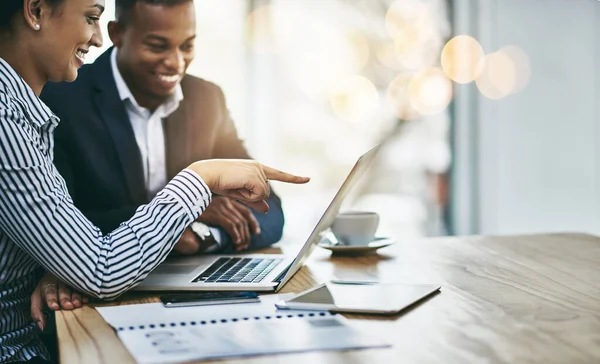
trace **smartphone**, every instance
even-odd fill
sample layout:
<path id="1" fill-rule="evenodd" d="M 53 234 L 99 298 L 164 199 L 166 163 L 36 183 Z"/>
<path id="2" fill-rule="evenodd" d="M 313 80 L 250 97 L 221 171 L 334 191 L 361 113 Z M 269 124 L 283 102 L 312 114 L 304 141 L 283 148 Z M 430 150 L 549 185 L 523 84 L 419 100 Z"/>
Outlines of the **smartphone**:
<path id="1" fill-rule="evenodd" d="M 235 303 L 245 303 L 258 302 L 261 300 L 256 292 L 198 292 L 175 294 L 171 294 L 160 296 L 160 299 L 164 307 L 180 307 L 204 305 L 232 304 Z"/>

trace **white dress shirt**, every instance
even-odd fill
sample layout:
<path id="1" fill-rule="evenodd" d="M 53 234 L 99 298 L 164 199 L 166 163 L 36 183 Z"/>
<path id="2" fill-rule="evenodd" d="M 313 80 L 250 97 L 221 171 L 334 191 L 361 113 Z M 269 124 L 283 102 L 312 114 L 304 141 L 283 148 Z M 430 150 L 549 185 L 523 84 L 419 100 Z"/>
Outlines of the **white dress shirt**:
<path id="1" fill-rule="evenodd" d="M 156 109 L 153 113 L 138 104 L 119 71 L 116 60 L 118 50 L 115 46 L 111 54 L 111 65 L 120 99 L 123 101 L 141 154 L 147 195 L 151 200 L 167 183 L 165 140 L 162 120 L 172 114 L 178 107 L 183 98 L 183 94 L 180 84 L 176 86 L 175 93 Z M 210 231 L 217 242 L 221 243 L 220 231 L 210 226 Z"/>
<path id="2" fill-rule="evenodd" d="M 167 184 L 165 140 L 162 120 L 174 112 L 183 98 L 183 94 L 180 84 L 176 86 L 175 93 L 171 96 L 153 112 L 139 105 L 133 96 L 129 88 L 125 82 L 117 66 L 116 58 L 117 54 L 117 48 L 114 48 L 111 55 L 111 65 L 117 88 L 120 98 L 123 102 L 127 113 L 141 154 L 146 188 L 149 198 L 153 197 Z"/>

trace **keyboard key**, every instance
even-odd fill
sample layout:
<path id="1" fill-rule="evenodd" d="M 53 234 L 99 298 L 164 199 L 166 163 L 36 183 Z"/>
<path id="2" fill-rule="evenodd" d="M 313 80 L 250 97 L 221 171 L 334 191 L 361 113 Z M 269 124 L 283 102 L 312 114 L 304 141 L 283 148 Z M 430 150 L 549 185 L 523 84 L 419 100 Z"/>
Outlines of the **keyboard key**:
<path id="1" fill-rule="evenodd" d="M 194 282 L 200 281 L 204 281 L 207 279 L 222 266 L 231 259 L 229 258 L 220 258 L 212 264 L 209 268 L 205 270 L 197 277 L 192 281 Z"/>
<path id="2" fill-rule="evenodd" d="M 241 282 L 246 283 L 262 281 L 281 261 L 281 259 L 242 258 L 221 258 L 198 276 L 193 282 L 203 281 L 209 283 L 237 283 Z"/>

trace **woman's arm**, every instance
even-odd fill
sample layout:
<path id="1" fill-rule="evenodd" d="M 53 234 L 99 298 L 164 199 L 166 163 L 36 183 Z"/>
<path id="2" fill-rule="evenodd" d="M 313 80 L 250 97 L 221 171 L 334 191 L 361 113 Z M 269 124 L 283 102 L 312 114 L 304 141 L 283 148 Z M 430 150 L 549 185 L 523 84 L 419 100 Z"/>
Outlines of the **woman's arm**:
<path id="1" fill-rule="evenodd" d="M 52 165 L 26 138 L 21 138 L 24 142 L 14 148 L 14 154 L 7 148 L 0 149 L 0 228 L 10 236 L 11 240 L 34 258 L 37 262 L 64 282 L 87 294 L 101 298 L 113 298 L 129 289 L 146 277 L 148 273 L 164 260 L 187 225 L 193 221 L 206 207 L 210 201 L 210 190 L 195 172 L 186 170 L 177 175 L 156 197 L 151 203 L 140 207 L 132 218 L 108 235 L 103 235 L 73 204 L 63 180 Z M 19 130 L 6 130 L 9 123 L 2 120 L 2 132 L 19 132 Z"/>
<path id="2" fill-rule="evenodd" d="M 113 298 L 131 288 L 145 278 L 158 264 L 164 260 L 187 225 L 200 215 L 210 202 L 211 196 L 209 186 L 214 192 L 245 201 L 248 205 L 260 211 L 266 211 L 265 198 L 269 195 L 268 178 L 297 183 L 306 183 L 308 179 L 294 176 L 262 166 L 253 161 L 208 161 L 196 162 L 173 178 L 167 185 L 149 204 L 139 207 L 133 217 L 111 233 L 104 236 L 74 205 L 63 180 L 52 164 L 51 157 L 44 155 L 40 146 L 40 135 L 31 126 L 27 125 L 19 114 L 9 109 L 0 109 L 0 199 L 0 227 L 22 250 L 30 255 L 47 270 L 69 285 L 89 295 L 108 299 Z"/>

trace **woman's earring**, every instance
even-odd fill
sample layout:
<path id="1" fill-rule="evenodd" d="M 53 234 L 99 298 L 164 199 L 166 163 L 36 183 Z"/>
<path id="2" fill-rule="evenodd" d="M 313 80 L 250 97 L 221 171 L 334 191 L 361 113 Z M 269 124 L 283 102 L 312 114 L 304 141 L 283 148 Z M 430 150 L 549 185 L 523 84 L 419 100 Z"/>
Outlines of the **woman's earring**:
<path id="1" fill-rule="evenodd" d="M 40 30 L 40 24 L 35 24 L 34 28 L 36 29 L 34 30 Z"/>

